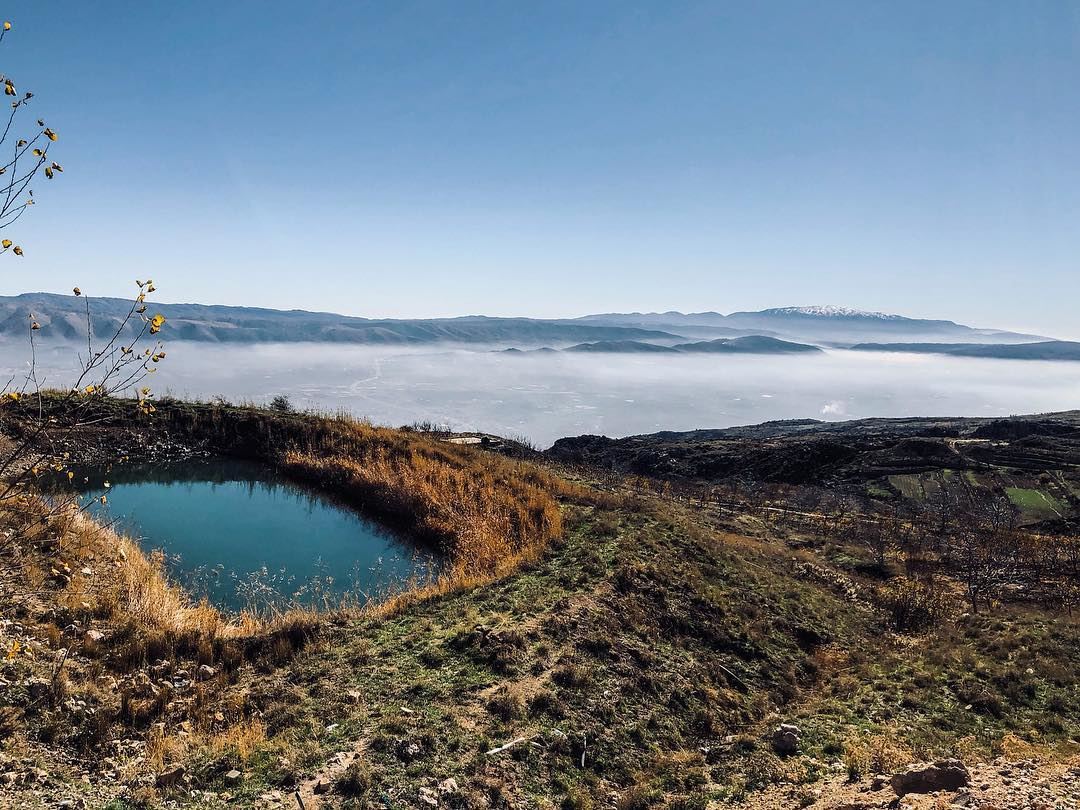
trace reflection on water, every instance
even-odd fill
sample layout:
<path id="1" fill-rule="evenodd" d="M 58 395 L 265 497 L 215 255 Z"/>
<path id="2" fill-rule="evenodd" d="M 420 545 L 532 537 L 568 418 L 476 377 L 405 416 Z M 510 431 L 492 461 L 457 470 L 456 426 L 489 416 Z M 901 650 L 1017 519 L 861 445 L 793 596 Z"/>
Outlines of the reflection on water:
<path id="1" fill-rule="evenodd" d="M 73 483 L 93 514 L 100 520 L 114 522 L 118 529 L 140 539 L 143 549 L 163 551 L 170 572 L 194 593 L 228 609 L 267 610 L 293 602 L 322 605 L 337 603 L 345 596 L 362 601 L 377 597 L 415 575 L 422 579 L 437 570 L 437 562 L 432 553 L 345 508 L 337 506 L 276 476 L 266 466 L 237 460 L 203 459 L 171 463 L 117 465 L 112 469 L 79 470 Z M 107 491 L 106 506 L 96 500 Z"/>

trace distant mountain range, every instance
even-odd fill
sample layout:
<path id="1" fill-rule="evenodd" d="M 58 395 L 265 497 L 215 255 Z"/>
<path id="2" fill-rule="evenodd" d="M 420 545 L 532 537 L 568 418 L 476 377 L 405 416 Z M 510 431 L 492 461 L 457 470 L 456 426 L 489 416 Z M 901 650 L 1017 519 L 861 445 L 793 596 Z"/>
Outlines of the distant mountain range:
<path id="1" fill-rule="evenodd" d="M 612 313 L 585 316 L 577 320 L 599 325 L 645 328 L 674 332 L 691 337 L 707 337 L 721 330 L 732 335 L 767 335 L 793 341 L 827 345 L 849 345 L 866 342 L 901 342 L 1023 343 L 1047 339 L 1039 336 L 994 329 L 974 328 L 946 320 L 928 320 L 828 306 L 812 306 L 767 309 L 755 312 L 735 312 L 725 316 L 717 312 L 683 313 L 679 312 L 618 314 Z"/>
<path id="2" fill-rule="evenodd" d="M 609 313 L 570 319 L 542 319 L 479 316 L 427 319 L 372 319 L 317 312 L 194 304 L 152 304 L 152 310 L 168 318 L 162 334 L 168 340 L 250 343 L 275 342 L 316 342 L 395 345 L 468 344 L 535 349 L 541 347 L 577 352 L 762 354 L 817 353 L 821 346 L 873 351 L 903 351 L 977 357 L 1012 357 L 1024 359 L 1076 359 L 1076 345 L 1003 330 L 974 328 L 946 320 L 928 320 L 835 307 L 789 307 L 724 315 L 717 312 Z M 0 337 L 25 337 L 32 317 L 42 326 L 37 335 L 41 340 L 84 341 L 86 298 L 44 293 L 30 293 L 12 297 L 0 297 Z M 114 333 L 132 303 L 125 299 L 90 298 L 93 333 L 101 339 Z"/>
<path id="3" fill-rule="evenodd" d="M 774 354 L 821 353 L 821 349 L 816 346 L 785 341 L 770 337 L 755 335 L 735 338 L 724 338 L 666 346 L 635 341 L 602 341 L 575 345 L 564 350 L 570 352 L 668 353 Z"/>
<path id="4" fill-rule="evenodd" d="M 163 313 L 167 320 L 162 336 L 172 340 L 251 343 L 268 342 L 322 342 L 372 344 L 478 343 L 523 345 L 566 344 L 583 341 L 609 340 L 682 341 L 684 336 L 650 328 L 530 319 L 471 316 L 456 318 L 407 320 L 359 318 L 328 313 L 195 304 L 153 304 L 150 311 Z M 41 339 L 86 340 L 85 298 L 41 293 L 31 293 L 13 297 L 0 297 L 0 335 L 26 336 L 32 313 L 41 327 Z M 131 306 L 129 299 L 91 298 L 90 305 L 94 333 L 99 337 L 112 336 Z"/>

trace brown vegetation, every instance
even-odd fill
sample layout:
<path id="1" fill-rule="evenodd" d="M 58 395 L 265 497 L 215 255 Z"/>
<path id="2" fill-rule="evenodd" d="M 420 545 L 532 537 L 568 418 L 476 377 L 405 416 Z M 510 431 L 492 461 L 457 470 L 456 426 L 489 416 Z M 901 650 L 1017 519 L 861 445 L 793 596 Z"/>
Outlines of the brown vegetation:
<path id="1" fill-rule="evenodd" d="M 409 433 L 374 427 L 342 418 L 320 421 L 307 439 L 294 443 L 282 454 L 281 465 L 286 472 L 405 524 L 413 531 L 441 542 L 451 558 L 451 576 L 471 578 L 501 576 L 523 561 L 531 559 L 562 531 L 562 519 L 555 495 L 567 488 L 562 481 L 532 465 L 516 462 Z"/>

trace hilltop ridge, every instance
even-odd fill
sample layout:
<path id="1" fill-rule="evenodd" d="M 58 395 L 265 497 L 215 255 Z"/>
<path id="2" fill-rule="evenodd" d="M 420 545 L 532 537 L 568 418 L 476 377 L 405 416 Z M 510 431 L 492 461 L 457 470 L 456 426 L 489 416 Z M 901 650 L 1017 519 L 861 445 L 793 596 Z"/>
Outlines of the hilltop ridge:
<path id="1" fill-rule="evenodd" d="M 925 343 L 1012 344 L 1047 340 L 1038 336 L 995 329 L 975 328 L 947 320 L 928 320 L 833 306 L 786 307 L 724 315 L 718 312 L 610 313 L 558 319 L 477 315 L 420 319 L 370 318 L 332 313 L 190 303 L 161 303 L 153 307 L 168 319 L 167 337 L 176 340 L 249 343 L 266 342 L 324 342 L 370 344 L 483 343 L 525 347 L 548 345 L 565 347 L 584 342 L 641 341 L 665 346 L 719 338 L 768 337 L 792 343 L 846 346 L 862 343 Z M 86 334 L 85 314 L 88 301 L 96 334 L 110 335 L 132 304 L 127 299 L 86 297 L 38 292 L 0 298 L 0 337 L 25 336 L 31 313 L 41 326 L 39 337 L 44 340 L 81 340 Z"/>

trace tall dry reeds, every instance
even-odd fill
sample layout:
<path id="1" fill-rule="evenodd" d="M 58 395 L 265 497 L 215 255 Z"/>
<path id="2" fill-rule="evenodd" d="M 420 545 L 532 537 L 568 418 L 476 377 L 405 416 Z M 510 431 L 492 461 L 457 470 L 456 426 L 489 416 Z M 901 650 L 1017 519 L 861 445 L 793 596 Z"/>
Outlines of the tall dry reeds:
<path id="1" fill-rule="evenodd" d="M 158 415 L 169 431 L 202 443 L 203 447 L 257 458 L 275 466 L 292 478 L 308 483 L 424 539 L 437 542 L 447 554 L 448 564 L 444 572 L 458 583 L 484 581 L 504 574 L 535 556 L 563 532 L 559 497 L 581 495 L 576 487 L 532 463 L 441 440 L 439 436 L 380 427 L 344 415 L 328 416 L 272 412 L 265 409 L 183 403 L 162 403 Z"/>
<path id="2" fill-rule="evenodd" d="M 303 446 L 286 450 L 280 462 L 289 475 L 306 480 L 395 521 L 411 531 L 440 542 L 449 556 L 450 568 L 460 576 L 497 575 L 525 559 L 530 558 L 563 532 L 561 513 L 553 492 L 558 486 L 534 468 L 488 454 L 462 450 L 426 437 L 402 436 L 397 432 L 353 423 L 327 422 L 325 432 Z"/>

